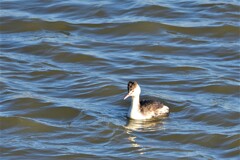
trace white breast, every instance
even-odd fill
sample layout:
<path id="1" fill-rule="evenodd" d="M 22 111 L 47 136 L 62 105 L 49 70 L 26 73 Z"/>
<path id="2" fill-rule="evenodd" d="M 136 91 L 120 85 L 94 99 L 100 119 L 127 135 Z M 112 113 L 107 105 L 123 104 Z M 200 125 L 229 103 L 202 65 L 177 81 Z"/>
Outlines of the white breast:
<path id="1" fill-rule="evenodd" d="M 143 120 L 153 118 L 151 117 L 155 114 L 151 113 L 147 114 L 148 115 L 144 115 L 138 110 L 133 110 L 131 107 L 128 112 L 128 117 L 132 119 L 139 120 Z"/>
<path id="2" fill-rule="evenodd" d="M 129 118 L 139 120 L 148 119 L 148 117 L 143 115 L 139 110 L 133 110 L 131 107 L 128 112 L 128 116 Z"/>

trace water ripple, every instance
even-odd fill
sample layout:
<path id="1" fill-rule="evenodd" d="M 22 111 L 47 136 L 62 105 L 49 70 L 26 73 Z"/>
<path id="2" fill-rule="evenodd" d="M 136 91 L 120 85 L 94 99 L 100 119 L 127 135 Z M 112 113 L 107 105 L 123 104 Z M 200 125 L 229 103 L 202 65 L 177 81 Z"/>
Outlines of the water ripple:
<path id="1" fill-rule="evenodd" d="M 238 159 L 239 129 L 239 30 L 239 2 L 234 0 L 224 1 L 132 1 L 126 0 L 117 2 L 108 0 L 98 1 L 78 1 L 74 0 L 64 1 L 30 1 L 2 0 L 1 5 L 1 52 L 0 59 L 1 111 L 0 115 L 1 141 L 1 157 L 8 159 L 35 159 L 40 157 L 44 159 L 193 159 L 222 159 L 227 158 Z M 126 115 L 131 102 L 122 100 L 127 91 L 126 85 L 129 80 L 137 80 L 142 90 L 142 98 L 150 98 L 159 100 L 170 107 L 170 117 L 156 121 L 148 121 L 140 122 L 127 119 Z"/>

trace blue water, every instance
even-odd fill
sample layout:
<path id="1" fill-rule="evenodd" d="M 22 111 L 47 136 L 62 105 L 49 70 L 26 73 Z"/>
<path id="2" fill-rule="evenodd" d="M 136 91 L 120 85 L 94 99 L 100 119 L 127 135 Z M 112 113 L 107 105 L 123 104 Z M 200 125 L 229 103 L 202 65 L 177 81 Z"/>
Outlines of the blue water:
<path id="1" fill-rule="evenodd" d="M 0 111 L 0 147 L 1 159 L 132 159 L 239 159 L 239 114 L 240 94 L 239 38 L 240 30 L 239 26 L 240 8 L 239 2 L 234 0 L 222 1 L 212 1 L 208 0 L 198 1 L 142 1 L 138 0 L 130 1 L 77 1 L 37 0 L 33 1 L 21 0 L 2 0 L 0 4 L 1 28 L 0 38 L 1 42 L 0 64 L 1 68 L 0 81 L 1 86 Z M 142 97 L 160 100 L 170 108 L 171 113 L 168 118 L 157 121 L 147 122 L 130 120 L 126 117 L 131 101 L 122 99 L 127 92 L 127 84 L 129 80 L 136 80 L 142 88 Z"/>

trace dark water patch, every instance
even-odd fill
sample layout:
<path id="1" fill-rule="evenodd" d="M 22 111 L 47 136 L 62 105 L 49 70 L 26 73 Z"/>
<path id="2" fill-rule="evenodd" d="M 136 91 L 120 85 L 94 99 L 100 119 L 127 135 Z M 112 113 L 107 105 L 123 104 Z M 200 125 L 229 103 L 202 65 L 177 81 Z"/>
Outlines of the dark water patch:
<path id="1" fill-rule="evenodd" d="M 60 122 L 67 121 L 71 121 L 82 113 L 78 109 L 67 107 L 59 107 L 51 108 L 47 107 L 49 108 L 44 108 L 38 109 L 35 111 L 31 111 L 25 114 L 21 114 L 21 116 L 37 119 L 41 119 L 53 121 L 62 121 Z"/>
<path id="2" fill-rule="evenodd" d="M 30 133 L 33 132 L 39 133 L 40 132 L 54 132 L 62 129 L 58 126 L 54 126 L 48 123 L 34 120 L 32 119 L 15 116 L 16 117 L 1 117 L 1 130 L 3 130 L 3 132 L 10 133 L 12 132 L 16 134 L 22 134 L 30 132 Z"/>
<path id="3" fill-rule="evenodd" d="M 45 148 L 37 149 L 32 147 L 35 147 L 33 146 L 28 144 L 28 146 L 24 146 L 23 149 L 15 148 L 16 147 L 7 148 L 9 149 L 8 152 L 5 152 L 1 155 L 10 159 L 16 159 L 21 158 L 21 159 L 25 157 L 26 159 L 26 156 L 30 158 L 28 159 L 38 159 L 38 157 L 45 158 L 49 158 L 54 152 Z M 24 141 L 18 140 L 13 140 L 13 142 L 17 143 L 21 143 Z M 3 150 L 6 148 L 1 147 L 1 151 L 3 148 Z M 34 144 L 34 140 L 32 143 Z"/>
<path id="4" fill-rule="evenodd" d="M 194 120 L 192 121 L 203 122 L 209 125 L 221 126 L 228 127 L 233 127 L 238 125 L 238 120 L 233 119 L 235 120 L 228 119 L 227 116 L 226 118 L 227 112 L 226 114 L 218 113 L 200 113 L 195 115 L 190 119 Z M 236 119 L 238 119 L 238 117 L 235 116 Z M 240 115 L 236 113 L 237 116 L 238 116 Z M 223 117 L 225 118 L 223 121 Z"/>
<path id="5" fill-rule="evenodd" d="M 167 46 L 163 44 L 164 45 L 155 45 L 139 46 L 134 46 L 134 50 L 137 51 L 141 51 L 151 53 L 160 54 L 158 53 L 165 54 L 174 54 L 179 53 L 179 54 L 183 53 L 184 48 L 179 46 L 174 46 L 174 45 L 170 47 L 170 46 L 167 45 Z"/>
<path id="6" fill-rule="evenodd" d="M 202 3 L 201 5 L 201 3 L 197 6 L 200 7 L 201 7 L 214 12 L 220 12 L 218 13 L 233 11 L 231 12 L 236 12 L 236 13 L 238 12 L 240 8 L 239 4 L 237 5 L 238 4 L 225 3 L 221 3 L 215 2 L 217 3 Z"/>
<path id="7" fill-rule="evenodd" d="M 13 62 L 21 64 L 26 64 L 27 62 L 23 60 L 14 58 L 12 57 L 8 57 L 1 55 L 1 57 L 0 57 L 2 62 L 5 63 L 9 63 L 7 62 L 11 63 L 15 63 Z M 4 70 L 1 71 L 4 72 Z"/>
<path id="8" fill-rule="evenodd" d="M 185 38 L 180 37 L 182 38 L 178 37 L 175 37 L 177 38 L 172 38 L 172 42 L 175 43 L 183 45 L 187 44 L 192 45 L 207 45 L 208 43 L 208 41 L 199 39 L 194 39 L 193 37 L 189 38 L 183 37 Z"/>
<path id="9" fill-rule="evenodd" d="M 65 78 L 69 77 L 69 73 L 66 72 L 62 70 L 46 70 L 44 71 L 33 71 L 29 73 L 28 74 L 29 77 L 31 77 L 30 80 L 33 81 L 44 81 L 42 80 L 50 82 L 51 81 L 55 81 L 57 79 L 67 79 Z"/>
<path id="10" fill-rule="evenodd" d="M 105 59 L 97 57 L 93 55 L 90 55 L 78 53 L 77 55 L 77 53 L 73 54 L 75 53 L 66 52 L 63 52 L 59 53 L 52 58 L 56 61 L 70 63 L 93 63 L 97 61 L 100 63 L 101 61 L 105 61 L 103 60 Z M 63 56 L 64 58 L 64 59 L 62 58 Z"/>
<path id="11" fill-rule="evenodd" d="M 109 34 L 114 35 L 114 34 L 123 36 L 126 35 L 136 35 L 147 34 L 152 35 L 160 33 L 165 30 L 169 32 L 180 33 L 184 35 L 190 35 L 199 36 L 201 37 L 205 35 L 203 34 L 208 34 L 209 37 L 215 38 L 231 36 L 234 37 L 235 34 L 239 35 L 239 27 L 232 25 L 228 25 L 210 26 L 194 27 L 190 27 L 178 26 L 165 23 L 155 22 L 138 21 L 136 22 L 127 23 L 113 24 L 108 24 L 108 26 L 98 31 L 97 34 L 102 34 L 104 35 Z"/>
<path id="12" fill-rule="evenodd" d="M 185 82 L 187 81 L 181 80 L 173 80 L 169 81 L 164 81 L 157 83 L 160 85 L 169 85 L 174 86 L 182 85 L 186 85 L 190 84 Z"/>
<path id="13" fill-rule="evenodd" d="M 130 74 L 134 74 L 136 72 L 133 70 L 128 68 L 130 67 L 126 66 L 125 68 L 122 68 L 115 70 L 109 72 L 112 74 L 118 75 L 123 74 L 127 72 Z"/>
<path id="14" fill-rule="evenodd" d="M 239 93 L 240 89 L 240 86 L 228 85 L 208 85 L 206 86 L 201 86 L 203 87 L 193 89 L 193 90 L 198 91 L 210 93 L 219 94 L 234 94 Z"/>
<path id="15" fill-rule="evenodd" d="M 223 156 L 225 158 L 231 158 L 238 157 L 240 153 L 239 150 L 240 149 L 235 148 L 234 149 L 230 149 L 226 151 L 224 151 Z M 238 144 L 240 143 L 239 141 Z"/>
<path id="16" fill-rule="evenodd" d="M 139 16 L 152 17 L 167 16 L 171 17 L 170 16 L 169 12 L 170 14 L 171 8 L 167 6 L 164 6 L 164 4 L 162 5 L 149 5 L 137 7 L 133 8 L 133 7 L 125 12 L 125 14 L 133 16 Z M 166 14 L 167 12 L 168 14 Z"/>
<path id="17" fill-rule="evenodd" d="M 225 47 L 219 47 L 217 50 L 216 58 L 217 57 L 223 58 L 222 60 L 230 61 L 234 61 L 233 62 L 239 59 L 239 54 L 236 49 L 233 49 L 236 47 L 237 48 L 240 46 L 236 45 L 235 47 L 231 48 Z"/>
<path id="18" fill-rule="evenodd" d="M 203 34 L 208 34 L 208 37 L 213 37 L 211 38 L 217 37 L 215 38 L 222 37 L 231 36 L 235 37 L 234 34 L 239 34 L 239 28 L 235 26 L 229 25 L 218 26 L 208 27 L 182 27 L 178 26 L 168 25 L 164 24 L 166 25 L 163 25 L 166 30 L 175 31 L 179 33 L 197 36 L 203 36 Z"/>
<path id="19" fill-rule="evenodd" d="M 99 156 L 95 155 L 88 153 L 90 154 L 82 153 L 73 153 L 71 154 L 56 155 L 51 157 L 54 159 L 64 160 L 67 159 L 79 159 L 80 157 L 86 159 L 86 160 L 89 159 L 89 160 L 99 158 Z M 105 155 L 104 158 L 106 158 Z"/>
<path id="20" fill-rule="evenodd" d="M 15 49 L 19 52 L 25 54 L 36 55 L 37 57 L 39 56 L 43 56 L 45 57 L 50 55 L 50 53 L 53 53 L 57 51 L 57 47 L 50 44 L 48 43 L 43 42 L 39 43 L 30 45 L 21 46 L 20 49 Z"/>
<path id="21" fill-rule="evenodd" d="M 63 15 L 66 16 L 70 18 L 80 18 L 78 17 L 90 18 L 94 17 L 94 18 L 98 17 L 99 18 L 104 18 L 108 17 L 108 13 L 106 9 L 102 6 L 91 5 L 80 2 L 81 3 L 76 3 L 75 5 L 64 3 L 60 3 L 48 6 L 47 11 L 49 13 L 53 14 L 57 14 L 58 17 L 59 15 L 59 11 L 61 11 L 65 14 Z M 81 10 L 78 9 L 81 8 Z M 77 15 L 79 16 L 76 16 Z"/>
<path id="22" fill-rule="evenodd" d="M 180 66 L 176 67 L 169 68 L 167 69 L 171 72 L 177 73 L 175 72 L 192 72 L 197 71 L 195 72 L 202 71 L 203 70 L 204 72 L 205 68 L 190 66 Z"/>
<path id="23" fill-rule="evenodd" d="M 3 107 L 2 110 L 3 111 L 18 111 L 34 109 L 38 109 L 44 107 L 50 106 L 54 104 L 50 102 L 45 102 L 42 100 L 34 98 L 26 97 L 21 98 L 17 98 L 11 97 L 13 98 L 4 101 L 1 103 L 5 106 L 8 106 L 4 109 Z"/>
<path id="24" fill-rule="evenodd" d="M 99 88 L 96 92 L 95 90 L 93 94 L 92 92 L 93 97 L 96 93 L 96 97 L 98 95 L 101 95 L 101 97 L 107 97 L 121 94 L 122 92 L 122 91 L 118 89 L 118 87 L 111 85 L 113 86 L 109 85 L 111 86 L 107 85 L 109 86 L 104 86 L 101 88 Z"/>
<path id="25" fill-rule="evenodd" d="M 19 70 L 23 70 L 26 69 L 26 66 L 22 64 L 26 64 L 29 63 L 23 60 L 17 60 L 17 57 L 12 58 L 11 56 L 11 58 L 7 58 L 7 60 L 7 61 L 8 61 L 12 62 L 10 63 L 3 61 L 2 61 L 1 66 L 0 64 L 1 70 L 1 74 L 4 75 L 10 75 L 11 72 L 9 71 L 13 71 L 13 73 Z M 16 73 L 15 75 L 12 76 L 15 77 L 16 77 Z M 4 59 L 6 60 L 6 59 L 4 58 L 1 59 L 4 60 Z"/>
<path id="26" fill-rule="evenodd" d="M 223 141 L 227 139 L 228 139 L 228 137 L 227 135 L 219 134 L 202 134 L 198 133 L 200 134 L 193 134 L 189 135 L 187 134 L 183 134 L 165 135 L 160 137 L 161 140 L 166 141 L 170 140 L 175 141 L 179 143 L 186 144 L 193 143 L 191 144 L 199 145 L 203 147 L 212 148 L 218 147 L 219 148 L 225 148 L 224 142 Z M 209 145 L 206 145 L 207 144 Z"/>
<path id="27" fill-rule="evenodd" d="M 130 23 L 115 24 L 109 25 L 109 23 L 107 28 L 104 28 L 98 31 L 97 34 L 101 34 L 106 35 L 110 34 L 113 35 L 115 34 L 117 36 L 121 35 L 122 36 L 130 34 L 134 35 L 135 34 L 145 34 L 143 33 L 153 34 L 157 32 L 158 32 L 160 24 L 156 23 L 142 22 L 134 22 Z M 134 30 L 131 29 L 135 28 L 134 29 Z"/>
<path id="28" fill-rule="evenodd" d="M 9 21 L 1 26 L 1 31 L 6 34 L 7 33 L 13 33 L 28 32 L 32 32 L 44 30 L 55 31 L 63 31 L 61 30 L 67 31 L 71 31 L 75 30 L 75 27 L 65 22 L 58 21 L 56 22 L 50 22 L 44 21 L 37 19 L 30 19 L 26 20 L 20 19 L 11 19 L 13 20 Z M 14 27 L 17 25 L 19 27 Z"/>
<path id="29" fill-rule="evenodd" d="M 227 137 L 227 141 L 225 141 L 225 144 L 223 146 L 224 148 L 229 149 L 236 149 L 238 146 L 240 142 L 240 135 L 238 134 L 230 136 Z"/>

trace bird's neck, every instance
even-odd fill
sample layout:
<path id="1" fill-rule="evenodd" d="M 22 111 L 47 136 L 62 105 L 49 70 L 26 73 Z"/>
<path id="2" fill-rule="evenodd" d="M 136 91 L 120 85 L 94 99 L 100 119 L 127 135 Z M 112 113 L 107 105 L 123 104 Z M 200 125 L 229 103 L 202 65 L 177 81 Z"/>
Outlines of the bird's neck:
<path id="1" fill-rule="evenodd" d="M 137 96 L 132 97 L 131 108 L 133 111 L 139 111 L 140 103 L 140 99 L 139 95 Z"/>
<path id="2" fill-rule="evenodd" d="M 131 107 L 130 108 L 128 113 L 128 117 L 132 118 L 133 119 L 144 119 L 144 118 L 141 112 L 140 107 L 140 97 L 139 95 L 137 96 L 132 97 Z"/>

